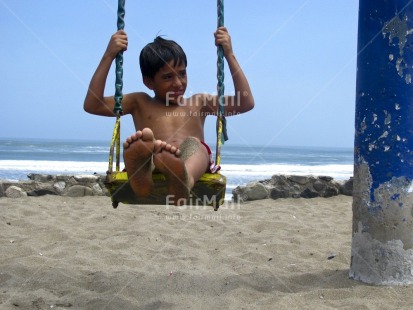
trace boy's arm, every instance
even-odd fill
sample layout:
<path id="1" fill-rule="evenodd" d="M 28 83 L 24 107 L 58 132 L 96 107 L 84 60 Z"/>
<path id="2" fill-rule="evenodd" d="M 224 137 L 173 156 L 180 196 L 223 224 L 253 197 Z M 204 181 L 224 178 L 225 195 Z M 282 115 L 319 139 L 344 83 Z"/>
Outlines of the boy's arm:
<path id="1" fill-rule="evenodd" d="M 234 54 L 232 47 L 231 39 L 227 30 L 225 27 L 219 27 L 215 33 L 215 44 L 223 46 L 224 56 L 228 65 L 233 80 L 235 91 L 235 96 L 225 96 L 225 115 L 228 116 L 246 112 L 250 110 L 254 107 L 254 100 L 248 81 L 241 68 Z M 215 102 L 214 109 L 217 109 Z"/>
<path id="2" fill-rule="evenodd" d="M 84 110 L 89 113 L 104 116 L 115 116 L 113 112 L 115 101 L 113 96 L 109 97 L 104 97 L 104 91 L 107 77 L 113 61 L 119 51 L 125 51 L 127 48 L 127 36 L 125 32 L 121 30 L 112 35 L 111 39 L 105 52 L 91 80 L 84 102 Z M 123 100 L 122 104 L 124 107 L 125 100 Z"/>

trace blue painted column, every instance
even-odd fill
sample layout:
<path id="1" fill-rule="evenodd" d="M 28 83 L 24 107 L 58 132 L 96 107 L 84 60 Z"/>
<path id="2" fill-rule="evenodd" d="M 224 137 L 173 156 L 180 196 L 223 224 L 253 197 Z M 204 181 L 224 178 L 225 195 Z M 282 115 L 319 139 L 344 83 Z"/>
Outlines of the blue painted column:
<path id="1" fill-rule="evenodd" d="M 353 205 L 353 227 L 350 277 L 370 284 L 413 284 L 413 97 L 412 77 L 413 73 L 413 4 L 411 0 L 359 0 L 359 10 L 357 76 L 355 129 L 355 151 Z"/>

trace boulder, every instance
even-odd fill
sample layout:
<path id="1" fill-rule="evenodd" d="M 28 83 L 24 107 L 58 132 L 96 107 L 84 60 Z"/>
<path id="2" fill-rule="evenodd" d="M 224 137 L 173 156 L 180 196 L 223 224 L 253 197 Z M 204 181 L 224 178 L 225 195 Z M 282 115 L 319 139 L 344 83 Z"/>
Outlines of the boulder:
<path id="1" fill-rule="evenodd" d="M 250 201 L 268 198 L 269 194 L 268 190 L 267 190 L 266 186 L 259 182 L 254 182 L 248 184 L 244 187 L 239 186 L 234 189 L 233 192 L 234 197 L 232 198 L 236 201 Z"/>
<path id="2" fill-rule="evenodd" d="M 339 188 L 331 186 L 328 186 L 322 194 L 321 196 L 325 198 L 331 197 L 339 195 L 340 191 L 339 192 Z"/>
<path id="3" fill-rule="evenodd" d="M 77 175 L 73 178 L 79 183 L 96 183 L 98 181 L 99 177 L 100 176 L 94 175 Z"/>
<path id="4" fill-rule="evenodd" d="M 301 193 L 300 196 L 300 197 L 305 198 L 311 198 L 320 197 L 320 194 L 318 192 L 314 191 L 309 188 L 304 189 Z"/>
<path id="5" fill-rule="evenodd" d="M 62 194 L 64 193 L 66 186 L 66 182 L 62 181 L 59 181 L 53 184 L 53 188 L 55 189 L 57 193 Z"/>
<path id="6" fill-rule="evenodd" d="M 6 189 L 5 194 L 5 196 L 9 198 L 18 198 L 25 197 L 27 196 L 26 192 L 23 191 L 20 187 L 16 186 L 10 186 Z"/>
<path id="7" fill-rule="evenodd" d="M 353 177 L 350 178 L 350 179 L 343 183 L 340 187 L 340 193 L 344 195 L 351 196 L 353 195 Z"/>
<path id="8" fill-rule="evenodd" d="M 27 175 L 30 180 L 45 183 L 50 182 L 55 180 L 56 176 L 47 174 L 35 174 L 29 173 L 31 174 Z"/>
<path id="9" fill-rule="evenodd" d="M 71 197 L 76 197 L 93 196 L 93 192 L 92 189 L 86 186 L 82 185 L 73 185 L 75 186 L 71 186 L 67 191 L 65 195 Z"/>
<path id="10" fill-rule="evenodd" d="M 274 187 L 274 188 L 270 190 L 270 198 L 274 199 L 285 198 L 289 198 L 290 196 L 290 192 L 288 188 L 282 188 Z"/>
<path id="11" fill-rule="evenodd" d="M 53 190 L 46 188 L 41 188 L 39 189 L 35 189 L 31 191 L 27 192 L 27 196 L 36 196 L 53 195 L 57 195 L 57 193 Z"/>
<path id="12" fill-rule="evenodd" d="M 302 185 L 304 185 L 308 184 L 310 180 L 309 177 L 306 176 L 292 175 L 287 178 L 287 179 L 292 182 L 295 183 Z"/>

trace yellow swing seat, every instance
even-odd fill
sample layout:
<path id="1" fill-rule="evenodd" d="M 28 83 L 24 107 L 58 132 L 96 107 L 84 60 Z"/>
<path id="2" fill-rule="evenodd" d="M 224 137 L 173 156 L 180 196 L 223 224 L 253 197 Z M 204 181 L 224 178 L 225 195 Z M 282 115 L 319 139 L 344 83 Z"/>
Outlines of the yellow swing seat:
<path id="1" fill-rule="evenodd" d="M 153 190 L 149 197 L 139 197 L 135 195 L 128 182 L 128 177 L 126 172 L 112 172 L 107 175 L 105 185 L 109 192 L 110 193 L 113 207 L 116 208 L 119 202 L 127 204 L 170 205 L 172 201 L 167 192 L 166 179 L 163 174 L 155 173 L 153 175 Z M 226 182 L 226 177 L 218 173 L 213 174 L 209 173 L 205 173 L 196 183 L 190 193 L 189 200 L 185 204 L 200 206 L 212 206 L 216 211 L 221 204 L 223 204 L 225 198 Z"/>

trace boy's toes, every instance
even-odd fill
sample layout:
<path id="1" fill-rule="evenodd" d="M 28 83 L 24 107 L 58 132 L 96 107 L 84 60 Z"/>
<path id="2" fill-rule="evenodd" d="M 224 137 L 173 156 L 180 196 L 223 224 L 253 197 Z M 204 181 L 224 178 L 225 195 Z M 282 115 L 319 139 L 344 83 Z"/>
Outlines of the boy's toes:
<path id="1" fill-rule="evenodd" d="M 159 140 L 155 140 L 154 143 L 154 152 L 155 154 L 161 152 L 165 147 L 167 143 L 163 141 Z"/>
<path id="2" fill-rule="evenodd" d="M 168 151 L 168 152 L 177 156 L 179 156 L 180 152 L 180 150 L 176 147 L 170 144 L 166 144 L 164 147 L 164 150 Z"/>
<path id="3" fill-rule="evenodd" d="M 126 138 L 125 142 L 123 144 L 124 148 L 125 148 L 129 147 L 132 143 L 138 140 L 142 137 L 142 131 L 138 131 L 136 132 L 130 136 Z"/>

